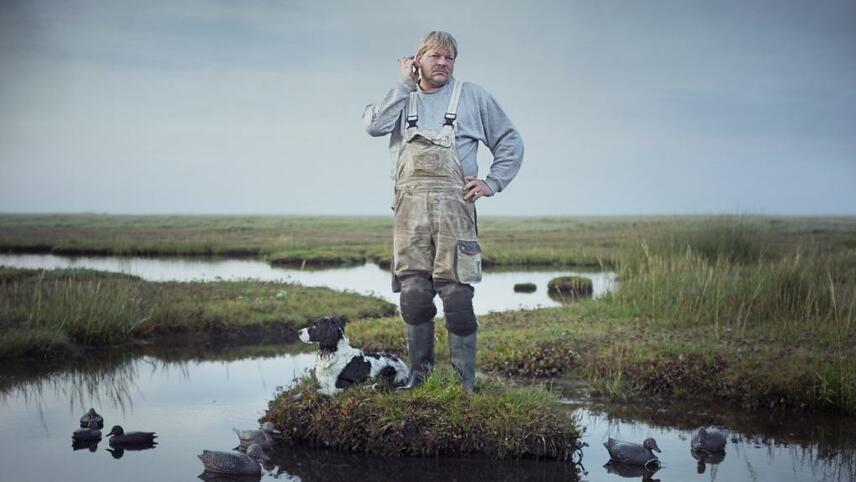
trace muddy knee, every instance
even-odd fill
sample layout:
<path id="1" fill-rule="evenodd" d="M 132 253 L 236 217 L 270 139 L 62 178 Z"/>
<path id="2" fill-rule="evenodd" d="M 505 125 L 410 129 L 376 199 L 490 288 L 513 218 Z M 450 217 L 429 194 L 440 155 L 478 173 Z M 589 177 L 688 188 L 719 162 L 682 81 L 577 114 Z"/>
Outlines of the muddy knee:
<path id="1" fill-rule="evenodd" d="M 418 325 L 433 320 L 437 313 L 436 307 L 433 301 L 435 294 L 434 288 L 429 274 L 415 273 L 406 273 L 398 276 L 401 284 L 400 301 L 400 307 L 403 319 L 407 323 L 413 325 Z"/>
<path id="2" fill-rule="evenodd" d="M 476 332 L 478 326 L 474 312 L 472 301 L 474 290 L 471 285 L 447 281 L 436 281 L 435 287 L 441 298 L 444 306 L 445 324 L 448 331 L 459 336 L 465 336 Z"/>

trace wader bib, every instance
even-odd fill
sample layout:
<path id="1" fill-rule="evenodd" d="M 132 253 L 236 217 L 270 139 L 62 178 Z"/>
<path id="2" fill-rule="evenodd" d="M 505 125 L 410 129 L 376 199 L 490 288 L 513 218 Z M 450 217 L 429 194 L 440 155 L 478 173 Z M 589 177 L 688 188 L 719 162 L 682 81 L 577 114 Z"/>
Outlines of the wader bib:
<path id="1" fill-rule="evenodd" d="M 406 272 L 418 271 L 430 273 L 435 280 L 447 280 L 464 284 L 478 282 L 482 279 L 481 252 L 477 238 L 475 206 L 463 198 L 464 175 L 455 144 L 455 118 L 463 82 L 456 80 L 443 125 L 434 129 L 423 129 L 418 126 L 418 117 L 416 91 L 410 94 L 406 130 L 397 161 L 394 204 L 394 245 L 393 274 L 396 279 Z"/>

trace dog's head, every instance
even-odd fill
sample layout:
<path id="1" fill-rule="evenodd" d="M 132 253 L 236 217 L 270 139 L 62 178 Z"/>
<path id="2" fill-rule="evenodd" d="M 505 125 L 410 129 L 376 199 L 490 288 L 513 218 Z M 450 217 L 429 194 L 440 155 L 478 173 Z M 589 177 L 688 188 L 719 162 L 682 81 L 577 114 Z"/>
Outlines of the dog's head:
<path id="1" fill-rule="evenodd" d="M 306 343 L 318 343 L 321 353 L 328 353 L 336 351 L 339 340 L 344 339 L 344 330 L 345 324 L 342 319 L 332 316 L 326 316 L 317 320 L 314 325 L 298 331 L 300 340 Z"/>

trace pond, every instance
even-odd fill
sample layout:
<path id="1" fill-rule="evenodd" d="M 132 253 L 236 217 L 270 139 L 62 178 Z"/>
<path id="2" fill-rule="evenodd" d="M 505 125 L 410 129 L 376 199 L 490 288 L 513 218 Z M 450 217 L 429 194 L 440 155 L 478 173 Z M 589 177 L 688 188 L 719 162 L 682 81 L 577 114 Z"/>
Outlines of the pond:
<path id="1" fill-rule="evenodd" d="M 125 481 L 194 480 L 203 470 L 196 456 L 204 449 L 229 451 L 238 444 L 232 428 L 253 428 L 278 387 L 287 387 L 314 362 L 314 354 L 301 346 L 243 348 L 211 353 L 160 352 L 152 347 L 109 352 L 71 365 L 59 362 L 54 367 L 4 366 L 0 376 L 0 428 L 5 436 L 0 445 L 1 480 Z M 602 405 L 588 399 L 576 384 L 554 387 L 564 393 L 570 416 L 579 417 L 586 430 L 582 469 L 565 462 L 528 460 L 500 462 L 478 458 L 384 458 L 299 448 L 287 448 L 276 453 L 262 480 L 554 480 L 617 481 L 643 478 L 642 474 L 613 474 L 604 466 L 609 458 L 602 444 L 609 437 L 637 441 L 653 436 L 658 442 L 664 467 L 649 480 L 674 481 L 849 481 L 856 477 L 856 443 L 853 420 L 831 417 L 764 414 L 727 410 L 714 403 L 699 407 L 645 405 Z M 159 438 L 156 448 L 119 454 L 109 452 L 106 440 L 93 449 L 72 450 L 71 435 L 83 413 L 93 406 L 104 416 L 107 427 L 118 424 L 129 430 L 157 431 Z M 724 460 L 701 464 L 689 454 L 690 427 L 713 422 L 723 425 L 730 438 Z"/>
<path id="2" fill-rule="evenodd" d="M 82 268 L 125 273 L 138 276 L 148 281 L 205 281 L 250 279 L 295 282 L 308 286 L 322 286 L 376 296 L 398 304 L 398 295 L 391 292 L 391 274 L 372 263 L 348 267 L 306 270 L 275 267 L 260 260 L 156 258 L 128 257 L 73 257 L 38 254 L 28 255 L 12 254 L 0 255 L 0 266 L 41 269 L 68 268 Z M 482 315 L 492 311 L 504 311 L 514 309 L 527 309 L 562 305 L 547 295 L 547 283 L 557 276 L 578 275 L 592 279 L 594 298 L 602 296 L 614 288 L 617 276 L 611 272 L 550 269 L 518 268 L 513 270 L 485 270 L 482 282 L 477 284 L 474 306 L 477 315 Z M 538 289 L 533 293 L 514 293 L 514 283 L 532 282 Z M 437 297 L 438 309 L 442 314 L 442 303 Z"/>

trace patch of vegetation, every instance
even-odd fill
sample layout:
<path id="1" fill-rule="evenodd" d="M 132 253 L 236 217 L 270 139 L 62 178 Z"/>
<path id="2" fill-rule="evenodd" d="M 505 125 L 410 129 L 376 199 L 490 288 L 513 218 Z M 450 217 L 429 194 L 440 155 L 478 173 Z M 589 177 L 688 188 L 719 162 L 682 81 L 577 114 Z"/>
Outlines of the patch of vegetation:
<path id="1" fill-rule="evenodd" d="M 124 343 L 137 339 L 158 338 L 167 343 L 204 343 L 221 345 L 293 340 L 295 330 L 321 315 L 336 315 L 348 320 L 391 315 L 396 311 L 394 305 L 377 298 L 319 288 L 270 282 L 240 281 L 202 283 L 148 282 L 128 275 L 85 270 L 58 270 L 48 271 L 0 269 L 0 358 L 43 355 L 53 352 Z"/>
<path id="2" fill-rule="evenodd" d="M 492 371 L 505 376 L 524 377 L 557 377 L 574 364 L 576 356 L 567 344 L 561 340 L 553 340 L 535 341 L 521 345 L 509 337 L 503 337 L 494 343 L 490 350 L 486 352 L 482 358 L 485 365 Z"/>
<path id="3" fill-rule="evenodd" d="M 513 288 L 514 292 L 525 293 L 532 293 L 536 291 L 537 289 L 536 283 L 527 282 L 523 283 L 519 283 L 515 284 Z"/>
<path id="4" fill-rule="evenodd" d="M 404 392 L 375 389 L 366 384 L 353 387 L 334 397 L 321 396 L 313 379 L 307 377 L 287 391 L 281 392 L 272 400 L 262 421 L 271 421 L 283 432 L 280 441 L 286 444 L 307 443 L 331 448 L 389 456 L 416 455 L 420 456 L 482 454 L 497 458 L 539 457 L 566 460 L 576 450 L 580 431 L 575 421 L 559 403 L 557 396 L 540 387 L 513 387 L 493 378 L 480 378 L 476 394 L 466 394 L 452 369 L 438 369 L 417 389 Z"/>
<path id="5" fill-rule="evenodd" d="M 341 266 L 359 264 L 365 262 L 367 258 L 366 250 L 358 247 L 333 247 L 327 248 L 305 249 L 301 248 L 284 251 L 278 251 L 267 256 L 268 261 L 273 265 L 282 266 L 311 267 Z"/>
<path id="6" fill-rule="evenodd" d="M 591 297 L 593 293 L 593 284 L 591 279 L 585 277 L 575 276 L 563 276 L 551 279 L 548 283 L 548 294 L 561 299 L 568 299 L 573 300 L 586 297 Z"/>

